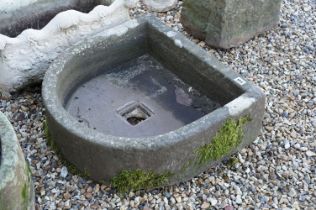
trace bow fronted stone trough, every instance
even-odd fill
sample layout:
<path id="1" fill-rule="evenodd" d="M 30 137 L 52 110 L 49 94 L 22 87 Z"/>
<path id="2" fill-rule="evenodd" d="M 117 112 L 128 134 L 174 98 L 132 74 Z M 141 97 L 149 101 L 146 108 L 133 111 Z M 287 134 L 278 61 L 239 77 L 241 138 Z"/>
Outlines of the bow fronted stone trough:
<path id="1" fill-rule="evenodd" d="M 53 144 L 67 160 L 93 179 L 110 183 L 120 191 L 155 188 L 186 180 L 206 170 L 213 165 L 248 145 L 257 137 L 261 127 L 265 103 L 265 97 L 259 89 L 222 64 L 215 58 L 190 41 L 181 34 L 170 29 L 153 17 L 150 16 L 129 21 L 98 34 L 92 39 L 86 40 L 68 50 L 52 63 L 44 78 L 42 94 L 47 113 L 47 124 Z"/>

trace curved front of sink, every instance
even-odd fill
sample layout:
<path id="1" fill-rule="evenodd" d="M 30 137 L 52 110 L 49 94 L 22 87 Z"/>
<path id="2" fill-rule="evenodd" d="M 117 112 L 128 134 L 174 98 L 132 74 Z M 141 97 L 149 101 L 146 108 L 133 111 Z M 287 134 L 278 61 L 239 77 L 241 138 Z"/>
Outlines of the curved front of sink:
<path id="1" fill-rule="evenodd" d="M 261 91 L 221 64 L 215 59 L 179 33 L 173 31 L 151 16 L 130 21 L 102 33 L 95 40 L 88 40 L 72 48 L 55 61 L 45 75 L 43 86 L 43 97 L 47 112 L 47 121 L 52 140 L 65 158 L 93 179 L 109 183 L 121 190 L 129 190 L 153 188 L 176 183 L 193 177 L 250 143 L 256 138 L 260 130 L 264 109 L 265 98 Z"/>

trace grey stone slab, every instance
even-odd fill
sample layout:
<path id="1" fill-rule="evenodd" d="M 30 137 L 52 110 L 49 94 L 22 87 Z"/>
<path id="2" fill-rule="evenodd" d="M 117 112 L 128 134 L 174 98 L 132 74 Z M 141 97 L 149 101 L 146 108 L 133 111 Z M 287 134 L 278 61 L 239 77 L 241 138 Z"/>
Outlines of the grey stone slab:
<path id="1" fill-rule="evenodd" d="M 183 4 L 183 8 L 181 17 L 181 21 L 186 30 L 194 36 L 207 42 L 211 46 L 225 49 L 237 46 L 247 41 L 256 35 L 264 32 L 272 28 L 277 25 L 279 21 L 281 0 L 212 0 L 208 1 L 200 0 L 185 0 Z"/>

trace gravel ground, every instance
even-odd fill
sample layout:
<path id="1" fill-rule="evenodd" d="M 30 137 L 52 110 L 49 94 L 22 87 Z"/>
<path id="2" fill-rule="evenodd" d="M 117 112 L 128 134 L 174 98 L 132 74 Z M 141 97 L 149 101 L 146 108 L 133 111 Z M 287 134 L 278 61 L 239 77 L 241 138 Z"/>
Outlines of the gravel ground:
<path id="1" fill-rule="evenodd" d="M 207 209 L 211 208 L 228 210 L 235 209 L 267 209 L 271 208 L 290 209 L 316 209 L 316 133 L 316 63 L 315 59 L 316 33 L 315 0 L 285 0 L 282 7 L 282 15 L 279 27 L 255 38 L 240 47 L 225 51 L 210 49 L 204 43 L 190 38 L 195 42 L 249 80 L 261 87 L 267 95 L 266 113 L 264 119 L 262 133 L 252 145 L 244 149 L 232 159 L 234 164 L 223 163 L 203 174 L 185 183 L 148 192 L 131 192 L 124 197 L 120 197 L 108 186 L 99 184 L 70 173 L 51 148 L 47 146 L 43 131 L 44 110 L 40 93 L 40 87 L 36 86 L 14 95 L 11 101 L 0 100 L 0 110 L 8 116 L 15 128 L 23 149 L 30 164 L 35 185 L 37 209 L 160 209 Z M 179 24 L 181 1 L 177 9 L 163 14 L 155 14 L 176 30 L 183 31 L 183 27 Z M 137 9 L 131 12 L 136 16 L 146 12 L 143 6 L 139 5 Z"/>

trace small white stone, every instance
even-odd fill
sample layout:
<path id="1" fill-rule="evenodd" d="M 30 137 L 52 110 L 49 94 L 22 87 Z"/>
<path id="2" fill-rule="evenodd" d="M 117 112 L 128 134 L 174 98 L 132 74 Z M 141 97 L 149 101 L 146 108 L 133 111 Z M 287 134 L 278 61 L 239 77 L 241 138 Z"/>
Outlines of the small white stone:
<path id="1" fill-rule="evenodd" d="M 246 171 L 245 171 L 247 174 L 250 173 L 251 169 L 250 171 L 250 168 L 247 167 Z"/>
<path id="2" fill-rule="evenodd" d="M 306 152 L 306 155 L 309 157 L 316 156 L 316 153 L 313 152 L 309 150 Z"/>
<path id="3" fill-rule="evenodd" d="M 63 166 L 61 169 L 60 176 L 64 178 L 67 177 L 68 173 L 67 167 Z"/>
<path id="4" fill-rule="evenodd" d="M 301 147 L 299 143 L 298 143 L 294 145 L 295 149 L 300 149 Z"/>
<path id="5" fill-rule="evenodd" d="M 290 144 L 288 140 L 287 139 L 284 143 L 284 147 L 285 149 L 289 149 L 290 148 Z"/>
<path id="6" fill-rule="evenodd" d="M 203 209 L 208 209 L 210 206 L 210 204 L 206 202 L 204 202 L 201 207 Z"/>
<path id="7" fill-rule="evenodd" d="M 64 207 L 66 208 L 70 208 L 71 207 L 70 202 L 70 200 L 68 200 L 65 202 L 65 206 Z"/>
<path id="8" fill-rule="evenodd" d="M 216 199 L 212 197 L 211 197 L 207 199 L 211 204 L 213 206 L 215 206 L 217 203 L 218 202 L 217 199 Z"/>
<path id="9" fill-rule="evenodd" d="M 242 157 L 240 153 L 238 153 L 238 158 L 240 163 L 243 164 L 245 161 Z"/>
<path id="10" fill-rule="evenodd" d="M 182 201 L 182 200 L 181 196 L 177 196 L 176 199 L 177 203 L 181 203 Z"/>
<path id="11" fill-rule="evenodd" d="M 294 188 L 291 188 L 288 194 L 288 195 L 292 197 L 296 197 L 297 194 Z"/>
<path id="12" fill-rule="evenodd" d="M 242 202 L 241 195 L 237 195 L 236 198 L 236 203 L 238 204 L 242 204 Z"/>

